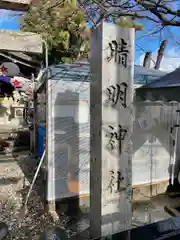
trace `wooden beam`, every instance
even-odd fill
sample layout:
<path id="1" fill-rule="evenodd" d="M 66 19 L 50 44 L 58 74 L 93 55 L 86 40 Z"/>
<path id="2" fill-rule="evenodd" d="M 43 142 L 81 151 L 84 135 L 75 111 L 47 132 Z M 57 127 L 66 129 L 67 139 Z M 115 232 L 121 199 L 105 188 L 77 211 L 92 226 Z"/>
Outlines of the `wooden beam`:
<path id="1" fill-rule="evenodd" d="M 0 30 L 0 50 L 15 51 L 21 52 L 32 53 L 42 54 L 43 52 L 43 41 L 40 35 L 34 33 L 28 32 L 15 31 L 5 30 Z"/>
<path id="2" fill-rule="evenodd" d="M 17 52 L 7 51 L 5 52 L 9 54 L 9 55 L 14 57 L 25 61 L 33 64 L 40 65 L 40 61 L 38 61 L 35 54 L 33 56 L 32 54 L 30 55 L 20 52 Z"/>
<path id="3" fill-rule="evenodd" d="M 16 59 L 5 54 L 1 53 L 0 52 L 0 56 L 2 56 L 10 60 L 15 63 L 21 63 L 19 64 L 24 65 L 31 68 L 35 68 L 36 67 L 32 65 L 24 62 Z"/>
<path id="4" fill-rule="evenodd" d="M 24 11 L 28 10 L 29 6 L 30 6 L 31 0 L 0 0 L 0 9 L 14 10 L 19 11 Z"/>

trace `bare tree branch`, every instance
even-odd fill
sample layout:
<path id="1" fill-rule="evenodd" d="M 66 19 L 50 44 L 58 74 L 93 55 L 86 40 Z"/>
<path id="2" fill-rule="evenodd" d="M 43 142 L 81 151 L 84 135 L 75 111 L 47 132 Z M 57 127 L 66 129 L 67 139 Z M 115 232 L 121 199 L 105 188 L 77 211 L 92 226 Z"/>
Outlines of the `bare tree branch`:
<path id="1" fill-rule="evenodd" d="M 165 28 L 163 27 L 159 28 L 161 29 L 157 29 L 153 31 L 147 33 L 142 36 L 138 37 L 138 38 L 135 39 L 138 40 L 139 40 L 145 37 L 151 36 L 156 34 L 160 32 Z"/>
<path id="2" fill-rule="evenodd" d="M 85 5 L 92 6 L 92 10 L 94 7 L 98 8 L 101 13 L 101 15 L 96 18 L 97 24 L 101 21 L 104 16 L 115 16 L 113 17 L 129 16 L 133 18 L 131 19 L 147 19 L 163 26 L 180 26 L 180 10 L 178 9 L 174 9 L 171 5 L 172 2 L 175 5 L 180 0 L 166 0 L 168 1 L 162 0 L 130 0 L 125 2 L 121 4 L 118 3 L 122 1 L 105 0 L 107 1 L 99 0 L 90 0 L 92 1 L 84 0 L 79 0 L 80 4 L 84 7 Z"/>
<path id="3" fill-rule="evenodd" d="M 153 0 L 149 0 L 148 2 L 145 0 L 146 1 L 141 1 L 140 5 L 141 4 L 147 11 L 149 11 L 159 19 L 163 26 L 180 26 L 180 19 L 178 19 L 180 16 L 180 12 L 179 10 L 175 11 L 166 6 L 161 3 L 161 1 L 157 2 Z M 177 21 L 176 19 L 177 17 Z"/>

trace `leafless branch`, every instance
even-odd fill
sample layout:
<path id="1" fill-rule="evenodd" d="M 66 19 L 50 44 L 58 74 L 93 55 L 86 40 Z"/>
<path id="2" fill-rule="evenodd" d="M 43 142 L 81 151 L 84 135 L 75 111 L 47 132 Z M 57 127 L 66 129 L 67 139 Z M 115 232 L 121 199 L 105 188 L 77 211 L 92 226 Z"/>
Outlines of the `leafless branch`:
<path id="1" fill-rule="evenodd" d="M 84 7 L 85 5 L 92 6 L 92 9 L 98 7 L 98 9 L 101 14 L 96 19 L 97 23 L 101 21 L 104 16 L 111 16 L 111 15 L 116 17 L 125 16 L 129 16 L 133 18 L 134 19 L 147 19 L 156 23 L 160 23 L 163 27 L 168 26 L 180 26 L 180 10 L 173 9 L 170 5 L 170 3 L 178 3 L 179 0 L 166 0 L 168 1 L 162 0 L 130 0 L 121 4 L 118 3 L 122 1 L 105 0 L 107 1 L 99 0 L 94 0 L 90 1 L 86 0 L 79 0 L 80 4 Z"/>
<path id="2" fill-rule="evenodd" d="M 162 31 L 164 27 L 162 27 L 160 28 L 155 30 L 147 33 L 142 36 L 141 36 L 135 39 L 138 40 L 139 40 L 145 37 L 151 36 L 156 34 Z"/>

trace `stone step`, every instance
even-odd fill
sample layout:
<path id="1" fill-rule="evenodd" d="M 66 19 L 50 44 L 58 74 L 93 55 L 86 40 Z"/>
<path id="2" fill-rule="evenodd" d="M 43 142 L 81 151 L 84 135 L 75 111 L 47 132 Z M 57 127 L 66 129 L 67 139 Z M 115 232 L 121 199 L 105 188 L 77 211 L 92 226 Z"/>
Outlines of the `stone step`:
<path id="1" fill-rule="evenodd" d="M 7 134 L 9 133 L 2 133 L 4 134 L 0 134 L 0 141 L 6 141 L 11 140 L 9 141 L 13 140 L 11 141 L 16 140 L 18 139 L 18 140 L 22 138 L 24 136 L 18 136 L 18 133 L 13 133 Z"/>
<path id="2" fill-rule="evenodd" d="M 30 146 L 18 146 L 16 147 L 15 147 L 11 149 L 10 149 L 13 153 L 16 152 L 29 151 L 30 150 Z"/>
<path id="3" fill-rule="evenodd" d="M 30 140 L 27 135 L 25 138 L 25 136 L 19 137 L 14 139 L 10 137 L 7 136 L 5 139 L 5 137 L 1 138 L 0 136 L 0 147 L 16 146 L 18 147 L 19 146 L 29 146 L 30 144 Z"/>
<path id="4" fill-rule="evenodd" d="M 4 129 L 0 128 L 0 155 L 2 155 L 8 153 L 13 153 L 23 151 L 28 151 L 30 147 L 30 141 L 29 130 L 25 128 L 23 129 Z"/>
<path id="5" fill-rule="evenodd" d="M 30 147 L 28 146 L 19 146 L 15 147 L 8 147 L 0 151 L 0 155 L 7 154 L 9 154 L 14 153 L 12 154 L 24 151 L 29 151 L 30 149 Z"/>
<path id="6" fill-rule="evenodd" d="M 15 162 L 15 160 L 13 156 L 11 155 L 13 154 L 0 154 L 0 163 L 13 162 Z"/>

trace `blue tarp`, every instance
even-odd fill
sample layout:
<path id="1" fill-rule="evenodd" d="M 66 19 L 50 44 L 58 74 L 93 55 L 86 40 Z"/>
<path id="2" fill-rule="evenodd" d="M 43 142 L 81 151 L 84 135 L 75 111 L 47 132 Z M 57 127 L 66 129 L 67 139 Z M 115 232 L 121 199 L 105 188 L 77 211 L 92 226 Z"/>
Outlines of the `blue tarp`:
<path id="1" fill-rule="evenodd" d="M 46 134 L 46 129 L 42 127 L 37 127 L 37 143 L 38 155 L 41 159 L 41 157 L 44 151 L 44 145 Z"/>

